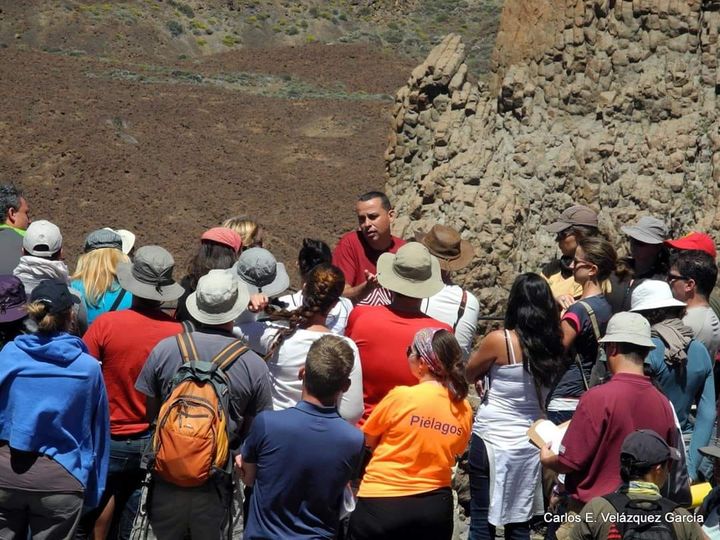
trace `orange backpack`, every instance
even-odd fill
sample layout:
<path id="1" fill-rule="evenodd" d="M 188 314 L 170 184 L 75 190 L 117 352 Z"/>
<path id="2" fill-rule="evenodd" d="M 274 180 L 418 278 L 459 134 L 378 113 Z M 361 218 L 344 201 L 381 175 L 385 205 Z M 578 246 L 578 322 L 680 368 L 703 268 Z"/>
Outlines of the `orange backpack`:
<path id="1" fill-rule="evenodd" d="M 236 359 L 249 349 L 239 340 L 231 342 L 210 361 L 201 361 L 190 333 L 183 333 L 176 336 L 183 362 L 174 378 L 171 393 L 161 407 L 153 440 L 154 460 L 154 470 L 163 480 L 182 487 L 201 486 L 219 471 L 230 472 L 228 419 L 230 388 L 226 372 Z"/>

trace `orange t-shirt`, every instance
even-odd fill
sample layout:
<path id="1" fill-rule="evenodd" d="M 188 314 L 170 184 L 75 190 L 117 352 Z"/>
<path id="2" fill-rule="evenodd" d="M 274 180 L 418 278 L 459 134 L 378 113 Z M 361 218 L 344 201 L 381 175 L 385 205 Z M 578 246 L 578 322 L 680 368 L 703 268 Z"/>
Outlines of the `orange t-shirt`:
<path id="1" fill-rule="evenodd" d="M 451 486 L 451 468 L 455 465 L 456 457 L 464 452 L 470 439 L 472 422 L 472 409 L 467 400 L 452 402 L 447 389 L 438 383 L 426 382 L 413 386 L 398 386 L 391 390 L 374 409 L 362 428 L 366 434 L 381 437 L 364 476 L 358 493 L 358 497 L 394 497 L 423 493 Z"/>

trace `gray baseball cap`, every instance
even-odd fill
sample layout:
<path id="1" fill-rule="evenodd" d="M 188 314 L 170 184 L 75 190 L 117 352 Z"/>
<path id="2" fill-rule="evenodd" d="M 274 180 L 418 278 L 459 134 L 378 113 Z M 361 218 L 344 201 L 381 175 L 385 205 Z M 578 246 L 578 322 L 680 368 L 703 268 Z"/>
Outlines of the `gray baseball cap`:
<path id="1" fill-rule="evenodd" d="M 260 293 L 270 297 L 279 295 L 289 287 L 290 281 L 287 273 L 284 264 L 277 262 L 271 252 L 263 248 L 256 247 L 248 249 L 243 252 L 231 270 L 240 280 L 245 283 L 250 294 Z"/>
<path id="2" fill-rule="evenodd" d="M 247 287 L 233 274 L 221 269 L 213 269 L 199 279 L 195 291 L 187 297 L 186 306 L 189 314 L 200 323 L 211 325 L 218 325 L 233 321 L 247 309 L 250 297 Z"/>
<path id="3" fill-rule="evenodd" d="M 638 220 L 637 225 L 621 227 L 622 232 L 634 239 L 640 242 L 648 244 L 661 244 L 667 239 L 669 232 L 667 227 L 664 222 L 651 216 L 643 216 Z"/>
<path id="4" fill-rule="evenodd" d="M 117 277 L 122 287 L 138 297 L 162 302 L 176 300 L 184 293 L 184 288 L 175 282 L 172 276 L 175 264 L 172 255 L 166 250 L 159 246 L 151 245 L 139 248 L 132 263 L 120 263 L 117 268 Z"/>
<path id="5" fill-rule="evenodd" d="M 106 248 L 114 248 L 120 250 L 122 250 L 123 241 L 121 236 L 113 230 L 105 228 L 96 230 L 89 233 L 85 240 L 84 251 L 86 253 L 97 249 Z"/>
<path id="6" fill-rule="evenodd" d="M 605 336 L 598 340 L 601 343 L 627 343 L 649 348 L 654 350 L 655 346 L 651 339 L 651 328 L 649 322 L 641 315 L 637 313 L 625 312 L 619 312 L 612 316 L 607 325 Z"/>

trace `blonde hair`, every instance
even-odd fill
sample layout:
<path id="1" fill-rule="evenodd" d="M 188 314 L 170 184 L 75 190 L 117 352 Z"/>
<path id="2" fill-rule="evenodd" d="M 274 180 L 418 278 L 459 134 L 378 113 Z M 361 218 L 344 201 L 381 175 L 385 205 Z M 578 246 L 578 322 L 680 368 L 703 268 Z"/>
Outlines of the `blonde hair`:
<path id="1" fill-rule="evenodd" d="M 239 234 L 242 239 L 242 248 L 245 249 L 253 246 L 261 236 L 262 226 L 258 223 L 248 218 L 241 216 L 237 216 L 225 220 L 222 224 L 222 227 L 230 228 Z"/>
<path id="2" fill-rule="evenodd" d="M 79 257 L 75 272 L 70 279 L 77 279 L 81 280 L 85 291 L 85 300 L 88 305 L 98 307 L 100 300 L 105 293 L 113 289 L 116 279 L 116 271 L 119 263 L 128 263 L 130 259 L 121 250 L 114 248 L 100 248 L 86 253 Z"/>
<path id="3" fill-rule="evenodd" d="M 27 312 L 30 318 L 34 320 L 37 324 L 39 333 L 53 333 L 63 331 L 67 331 L 71 324 L 72 318 L 72 307 L 62 312 L 53 314 L 48 312 L 48 306 L 42 302 L 34 302 L 27 305 Z"/>

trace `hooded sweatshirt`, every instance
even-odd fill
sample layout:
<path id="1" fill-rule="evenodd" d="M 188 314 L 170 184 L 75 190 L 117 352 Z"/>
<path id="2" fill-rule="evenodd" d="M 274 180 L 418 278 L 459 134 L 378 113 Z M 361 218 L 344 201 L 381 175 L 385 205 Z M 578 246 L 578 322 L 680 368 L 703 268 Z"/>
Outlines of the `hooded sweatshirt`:
<path id="1" fill-rule="evenodd" d="M 89 355 L 83 341 L 66 333 L 56 333 L 50 335 L 32 334 L 19 336 L 0 351 L 0 440 L 7 441 L 11 447 L 19 450 L 44 454 L 61 465 L 85 487 L 85 507 L 96 507 L 105 488 L 109 456 L 109 415 L 106 391 L 98 361 Z"/>
<path id="2" fill-rule="evenodd" d="M 54 260 L 35 256 L 25 255 L 20 258 L 20 262 L 13 271 L 13 275 L 22 281 L 27 296 L 29 297 L 33 289 L 43 280 L 51 280 L 61 282 L 69 285 L 70 281 L 68 268 L 65 262 L 61 260 Z M 86 307 L 82 302 L 73 307 L 76 318 L 75 327 L 70 331 L 76 334 L 82 336 L 88 328 L 88 319 Z M 71 287 L 70 292 L 82 300 L 82 294 Z M 31 320 L 29 326 L 32 331 L 38 329 Z"/>

